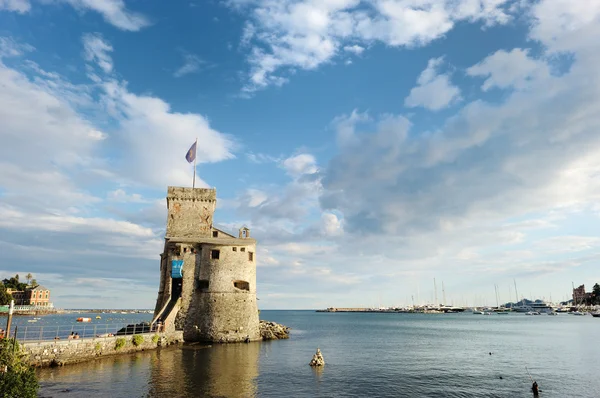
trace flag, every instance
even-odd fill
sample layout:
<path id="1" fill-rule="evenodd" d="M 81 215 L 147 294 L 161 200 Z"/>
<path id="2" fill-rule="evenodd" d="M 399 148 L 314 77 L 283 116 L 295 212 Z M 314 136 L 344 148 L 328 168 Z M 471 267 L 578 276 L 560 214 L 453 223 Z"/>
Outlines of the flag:
<path id="1" fill-rule="evenodd" d="M 190 163 L 194 162 L 194 161 L 196 157 L 196 150 L 197 140 L 190 148 L 187 153 L 185 157 L 188 162 Z"/>

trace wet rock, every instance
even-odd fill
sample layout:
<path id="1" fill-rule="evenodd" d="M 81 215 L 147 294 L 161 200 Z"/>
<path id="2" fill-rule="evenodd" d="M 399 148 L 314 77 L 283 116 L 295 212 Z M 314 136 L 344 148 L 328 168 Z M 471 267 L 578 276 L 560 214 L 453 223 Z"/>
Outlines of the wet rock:
<path id="1" fill-rule="evenodd" d="M 274 322 L 270 322 L 261 320 L 259 324 L 260 335 L 264 341 L 268 340 L 285 339 L 289 339 L 289 332 L 290 328 L 283 325 L 278 324 Z"/>
<path id="2" fill-rule="evenodd" d="M 317 350 L 312 359 L 309 365 L 314 367 L 317 366 L 324 366 L 325 364 L 325 362 L 321 352 L 319 348 L 317 348 Z"/>

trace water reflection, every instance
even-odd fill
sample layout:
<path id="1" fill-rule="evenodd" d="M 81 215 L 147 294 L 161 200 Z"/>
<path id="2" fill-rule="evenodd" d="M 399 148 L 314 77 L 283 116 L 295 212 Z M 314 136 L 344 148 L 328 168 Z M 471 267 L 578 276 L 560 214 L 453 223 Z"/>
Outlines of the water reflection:
<path id="1" fill-rule="evenodd" d="M 167 396 L 190 397 L 254 397 L 257 393 L 256 379 L 258 375 L 258 367 L 260 343 L 246 344 L 218 345 L 210 347 L 192 346 L 185 346 L 176 352 L 169 351 L 158 352 L 151 366 L 150 389 L 147 397 L 163 397 Z"/>
<path id="2" fill-rule="evenodd" d="M 65 393 L 89 397 L 106 397 L 108 392 L 111 397 L 251 397 L 257 396 L 257 384 L 260 343 L 247 344 L 219 345 L 210 347 L 188 346 L 143 352 L 129 355 L 116 356 L 59 368 L 42 369 L 38 371 L 41 387 L 41 396 L 60 396 Z"/>

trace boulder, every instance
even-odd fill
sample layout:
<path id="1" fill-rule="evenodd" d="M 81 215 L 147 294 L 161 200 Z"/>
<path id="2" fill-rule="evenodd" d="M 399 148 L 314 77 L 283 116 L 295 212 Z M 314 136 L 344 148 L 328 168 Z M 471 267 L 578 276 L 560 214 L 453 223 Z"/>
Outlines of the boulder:
<path id="1" fill-rule="evenodd" d="M 289 332 L 290 328 L 283 325 L 278 324 L 274 322 L 265 321 L 261 320 L 259 324 L 259 328 L 261 337 L 264 341 L 268 340 L 285 339 L 289 339 Z"/>
<path id="2" fill-rule="evenodd" d="M 325 364 L 325 362 L 321 352 L 319 348 L 317 348 L 316 354 L 314 354 L 312 359 L 309 365 L 315 367 L 324 366 Z"/>

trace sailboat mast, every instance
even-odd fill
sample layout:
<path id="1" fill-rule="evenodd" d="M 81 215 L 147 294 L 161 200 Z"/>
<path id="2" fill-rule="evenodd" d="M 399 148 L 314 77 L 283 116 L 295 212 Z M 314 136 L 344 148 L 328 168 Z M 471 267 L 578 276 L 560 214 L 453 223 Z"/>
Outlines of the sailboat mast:
<path id="1" fill-rule="evenodd" d="M 435 299 L 434 305 L 437 306 L 438 304 L 437 291 L 437 287 L 435 277 L 434 280 L 434 301 Z"/>
<path id="2" fill-rule="evenodd" d="M 494 285 L 495 291 L 495 295 L 497 306 L 498 309 L 499 307 L 498 296 L 497 287 L 495 283 Z"/>
<path id="3" fill-rule="evenodd" d="M 515 278 L 513 281 L 514 281 L 515 291 L 516 299 L 516 303 L 520 302 L 519 301 L 518 296 L 518 292 Z"/>
<path id="4" fill-rule="evenodd" d="M 442 280 L 442 284 L 443 298 L 443 305 L 446 306 L 446 299 L 445 292 L 444 283 Z"/>

